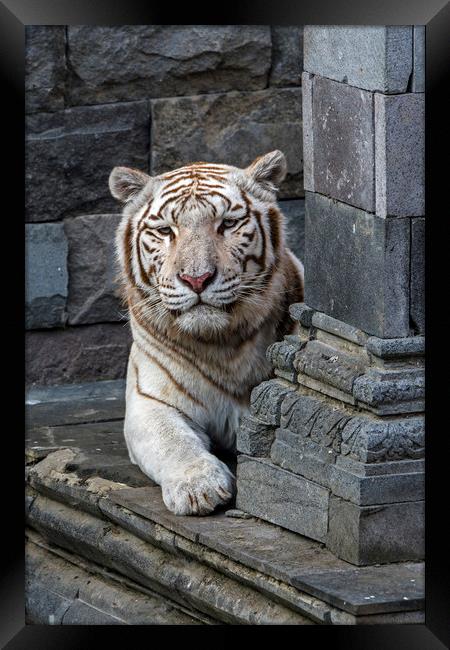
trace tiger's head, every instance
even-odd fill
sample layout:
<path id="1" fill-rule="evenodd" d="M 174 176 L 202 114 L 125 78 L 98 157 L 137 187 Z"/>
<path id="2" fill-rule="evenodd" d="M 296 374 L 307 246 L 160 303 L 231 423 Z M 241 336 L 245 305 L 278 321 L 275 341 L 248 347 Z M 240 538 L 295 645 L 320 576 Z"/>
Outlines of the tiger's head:
<path id="1" fill-rule="evenodd" d="M 126 290 L 133 288 L 138 295 L 142 313 L 157 323 L 174 326 L 180 331 L 207 340 L 237 324 L 237 312 L 250 321 L 267 308 L 260 294 L 267 288 L 284 244 L 283 218 L 276 205 L 276 190 L 286 174 L 286 159 L 280 151 L 274 151 L 256 159 L 249 167 L 242 169 L 227 165 L 197 162 L 158 176 L 152 177 L 140 171 L 124 167 L 114 167 L 109 179 L 110 192 L 124 205 L 123 217 L 117 233 L 116 247 Z"/>

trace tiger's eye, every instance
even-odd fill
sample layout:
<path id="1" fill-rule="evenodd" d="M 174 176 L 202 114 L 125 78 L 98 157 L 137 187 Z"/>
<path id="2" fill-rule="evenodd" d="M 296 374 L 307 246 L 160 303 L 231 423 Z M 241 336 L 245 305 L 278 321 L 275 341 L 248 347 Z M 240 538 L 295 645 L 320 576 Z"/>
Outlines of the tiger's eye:
<path id="1" fill-rule="evenodd" d="M 222 222 L 222 226 L 226 228 L 229 228 L 235 225 L 235 220 L 231 219 L 224 219 Z"/>
<path id="2" fill-rule="evenodd" d="M 171 227 L 160 227 L 162 228 L 158 228 L 157 231 L 158 232 L 162 235 L 166 236 L 171 234 L 172 232 L 172 231 Z"/>

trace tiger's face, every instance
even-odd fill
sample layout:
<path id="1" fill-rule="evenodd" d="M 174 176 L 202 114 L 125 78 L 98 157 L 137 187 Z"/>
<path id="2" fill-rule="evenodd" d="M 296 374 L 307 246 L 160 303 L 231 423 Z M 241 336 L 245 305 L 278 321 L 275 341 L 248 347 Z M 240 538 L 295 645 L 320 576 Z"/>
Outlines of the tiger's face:
<path id="1" fill-rule="evenodd" d="M 148 316 L 152 313 L 156 318 L 170 315 L 179 329 L 195 336 L 203 336 L 226 329 L 237 304 L 258 307 L 258 290 L 267 285 L 283 241 L 283 219 L 276 205 L 276 187 L 286 175 L 286 164 L 283 153 L 275 151 L 257 159 L 246 169 L 210 163 L 194 163 L 156 177 L 151 177 L 139 171 L 118 167 L 110 175 L 110 188 L 113 196 L 125 203 L 124 215 L 117 236 L 117 248 L 126 283 L 139 288 Z"/>

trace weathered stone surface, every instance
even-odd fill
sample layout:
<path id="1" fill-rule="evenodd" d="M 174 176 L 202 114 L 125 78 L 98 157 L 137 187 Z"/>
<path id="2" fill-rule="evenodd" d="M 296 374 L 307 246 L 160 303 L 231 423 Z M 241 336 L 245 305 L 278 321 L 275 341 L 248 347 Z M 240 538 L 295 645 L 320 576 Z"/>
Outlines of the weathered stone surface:
<path id="1" fill-rule="evenodd" d="M 282 401 L 279 420 L 281 428 L 285 429 L 304 438 L 309 438 L 314 442 L 343 456 L 349 456 L 364 463 L 377 463 L 401 459 L 416 459 L 424 456 L 424 421 L 422 416 L 409 416 L 402 418 L 380 418 L 362 414 L 345 406 L 340 407 L 317 394 L 303 394 L 298 390 L 285 397 Z"/>
<path id="2" fill-rule="evenodd" d="M 293 579 L 293 583 L 299 588 L 304 589 L 316 597 L 326 597 L 327 601 L 338 607 L 345 605 L 348 610 L 359 615 L 364 613 L 371 614 L 381 611 L 415 610 L 424 607 L 424 568 L 422 563 L 402 563 L 397 565 L 374 567 L 370 569 L 360 569 L 354 568 L 338 572 L 321 571 L 305 576 L 299 575 Z"/>
<path id="3" fill-rule="evenodd" d="M 373 94 L 356 88 L 316 76 L 313 81 L 312 123 L 314 144 L 314 190 L 326 195 L 370 212 L 374 212 L 374 191 L 375 187 L 374 156 Z"/>
<path id="4" fill-rule="evenodd" d="M 25 262 L 26 284 L 26 301 L 25 324 L 27 329 L 56 327 L 64 324 L 66 317 L 65 311 L 68 288 L 68 277 L 67 264 L 68 244 L 61 224 L 27 224 L 25 230 Z"/>
<path id="5" fill-rule="evenodd" d="M 300 569 L 310 571 L 314 556 L 317 569 L 334 569 L 339 571 L 349 566 L 314 541 L 250 516 L 229 517 L 227 512 L 217 511 L 209 517 L 179 517 L 169 512 L 162 502 L 161 491 L 157 488 L 137 488 L 112 491 L 101 505 L 106 515 L 114 518 L 124 527 L 150 541 L 159 532 L 151 525 L 156 523 L 194 543 L 208 547 L 209 551 L 218 551 L 225 559 L 232 560 L 286 583 L 290 583 L 290 576 Z M 130 512 L 140 515 L 140 521 L 130 516 Z M 118 504 L 123 508 L 117 509 L 110 501 Z M 264 591 L 269 587 L 260 583 Z M 196 555 L 201 554 L 203 549 L 199 548 Z M 185 545 L 183 549 L 193 548 Z M 249 582 L 252 576 L 248 575 Z"/>
<path id="6" fill-rule="evenodd" d="M 299 590 L 291 587 L 291 578 L 304 577 L 323 571 L 342 572 L 350 567 L 314 541 L 254 518 L 230 518 L 220 510 L 209 517 L 178 517 L 167 511 L 161 499 L 161 491 L 159 487 L 128 488 L 96 476 L 88 477 L 81 466 L 96 455 L 82 449 L 83 460 L 74 449 L 50 453 L 46 461 L 34 465 L 30 470 L 39 473 L 40 485 L 33 473 L 33 484 L 38 490 L 63 503 L 72 505 L 69 509 L 34 493 L 29 508 L 31 521 L 59 545 L 58 552 L 65 557 L 61 545 L 83 552 L 83 568 L 87 560 L 85 553 L 99 552 L 93 559 L 103 565 L 111 560 L 122 575 L 121 579 L 129 586 L 128 574 L 142 586 L 149 586 L 148 561 L 150 552 L 150 568 L 158 564 L 158 558 L 150 551 L 155 545 L 167 553 L 159 566 L 170 567 L 172 563 L 187 560 L 191 569 L 192 589 L 189 596 L 183 567 L 181 583 L 171 596 L 167 582 L 172 571 L 164 569 L 159 582 L 156 571 L 154 586 L 171 599 L 179 597 L 191 609 L 198 600 L 209 608 L 216 600 L 218 586 L 213 573 L 208 573 L 210 589 L 203 591 L 197 571 L 198 563 L 226 575 L 236 583 L 255 589 L 269 598 L 321 623 L 345 624 L 387 622 L 384 618 L 360 621 L 347 613 L 345 603 L 341 610 L 326 604 L 330 594 L 325 593 L 321 600 L 309 595 L 308 588 Z M 82 600 L 103 610 L 102 589 L 87 590 L 81 584 L 80 595 Z M 94 519 L 82 516 L 92 499 L 96 500 L 101 516 L 109 521 Z M 142 547 L 133 543 L 133 537 L 151 543 Z M 92 439 L 86 450 L 94 446 L 98 434 L 92 431 Z M 79 457 L 81 462 L 76 470 L 70 465 Z M 402 596 L 401 584 L 392 590 Z M 273 616 L 283 616 L 282 610 L 272 611 Z M 125 530 L 132 535 L 125 539 L 122 534 Z M 107 579 L 115 578 L 106 568 Z M 67 489 L 77 481 L 76 489 Z M 406 609 L 400 602 L 399 610 Z M 111 490 L 111 485 L 121 488 Z M 29 471 L 28 482 L 32 479 Z M 205 621 L 205 613 L 200 620 Z"/>
<path id="7" fill-rule="evenodd" d="M 238 457 L 236 507 L 256 516 L 316 540 L 325 541 L 328 521 L 328 508 L 329 494 L 328 490 L 315 483 L 280 468 L 263 459 L 253 459 L 247 456 Z"/>
<path id="8" fill-rule="evenodd" d="M 314 148 L 313 125 L 313 85 L 314 75 L 303 71 L 302 76 L 302 100 L 303 132 L 304 182 L 304 190 L 314 191 Z"/>
<path id="9" fill-rule="evenodd" d="M 425 219 L 419 218 L 415 218 L 411 220 L 411 276 L 410 299 L 410 315 L 413 326 L 416 333 L 421 334 L 425 334 Z M 414 337 L 424 341 L 424 337 Z"/>
<path id="10" fill-rule="evenodd" d="M 248 26 L 173 25 L 80 26 L 70 25 L 68 29 L 68 55 L 70 70 L 68 98 L 71 104 L 95 104 L 148 98 L 239 90 L 258 90 L 266 87 L 271 63 L 271 38 L 269 26 Z"/>
<path id="11" fill-rule="evenodd" d="M 275 26 L 271 28 L 272 44 L 272 63 L 269 81 L 271 86 L 296 86 L 301 85 L 301 75 L 303 68 L 303 26 Z"/>
<path id="12" fill-rule="evenodd" d="M 25 25 L 25 104 L 27 113 L 39 111 L 53 111 L 64 108 L 65 60 L 65 28 L 61 25 Z"/>
<path id="13" fill-rule="evenodd" d="M 311 327 L 312 322 L 312 318 L 314 311 L 309 306 L 304 303 L 294 303 L 289 306 L 289 312 L 293 320 L 299 321 L 303 326 L 307 328 Z"/>
<path id="14" fill-rule="evenodd" d="M 378 337 L 397 337 L 408 336 L 410 332 L 409 317 L 409 283 L 410 223 L 408 219 L 384 219 L 320 195 L 307 192 L 305 230 L 306 243 L 305 260 L 305 302 L 312 308 Z M 335 266 L 339 259 L 339 268 Z"/>
<path id="15" fill-rule="evenodd" d="M 31 622 L 39 624 L 87 625 L 92 624 L 200 624 L 199 620 L 173 606 L 171 602 L 149 592 L 145 594 L 131 587 L 131 580 L 126 586 L 124 578 L 109 570 L 107 578 L 99 573 L 102 569 L 88 563 L 76 555 L 71 557 L 71 562 L 29 541 L 26 546 L 26 613 Z M 58 596 L 64 600 L 65 608 L 62 617 L 52 605 L 52 600 Z M 45 544 L 44 540 L 34 533 L 31 537 Z M 91 572 L 83 568 L 86 564 Z"/>
<path id="16" fill-rule="evenodd" d="M 92 448 L 115 455 L 127 456 L 127 452 L 123 432 L 123 419 L 104 422 L 93 422 L 86 424 L 59 424 L 52 426 L 33 426 L 34 415 L 32 413 L 27 419 L 26 439 L 28 452 L 32 455 L 46 454 L 48 450 L 52 450 L 56 448 L 73 447 L 88 449 Z"/>
<path id="17" fill-rule="evenodd" d="M 112 397 L 95 397 L 90 399 L 74 399 L 69 402 L 62 401 L 50 402 L 43 402 L 35 404 L 26 403 L 26 413 L 30 415 L 27 419 L 27 427 L 34 428 L 46 426 L 49 427 L 61 425 L 71 425 L 87 423 L 104 422 L 114 420 L 123 420 L 125 411 L 125 400 Z"/>
<path id="18" fill-rule="evenodd" d="M 231 92 L 226 94 L 213 94 L 189 97 L 152 100 L 152 133 L 151 166 L 152 174 L 159 174 L 193 161 L 203 161 L 229 164 L 240 167 L 246 167 L 259 155 L 275 149 L 283 151 L 287 158 L 288 172 L 286 179 L 281 185 L 280 198 L 294 198 L 303 196 L 302 171 L 302 123 L 301 88 L 286 89 L 270 89 L 248 93 Z"/>
<path id="19" fill-rule="evenodd" d="M 413 412 L 420 412 L 424 410 L 425 402 L 425 382 L 424 371 L 421 367 L 416 369 L 407 369 L 396 371 L 387 371 L 375 369 L 371 369 L 364 375 L 357 378 L 353 386 L 353 394 L 360 406 L 366 405 L 376 412 L 382 414 L 389 414 Z"/>
<path id="20" fill-rule="evenodd" d="M 375 138 L 376 214 L 383 216 L 421 216 L 425 214 L 425 98 L 423 93 L 409 93 L 404 95 L 388 96 L 375 94 Z"/>
<path id="21" fill-rule="evenodd" d="M 253 416 L 249 415 L 243 417 L 237 434 L 236 447 L 239 452 L 253 456 L 268 456 L 270 452 L 270 448 L 274 438 L 274 429 L 272 425 L 263 423 Z"/>
<path id="22" fill-rule="evenodd" d="M 304 438 L 284 429 L 276 429 L 276 438 L 271 448 L 270 458 L 276 464 L 281 467 L 330 489 L 333 494 L 358 505 L 375 505 L 393 503 L 401 501 L 415 501 L 424 499 L 424 472 L 408 471 L 408 461 L 404 461 L 407 467 L 403 469 L 401 461 L 396 463 L 396 471 L 385 474 L 373 474 L 366 477 L 360 470 L 361 463 L 350 464 L 346 467 L 335 464 L 338 457 L 331 449 L 322 447 L 308 438 Z"/>
<path id="23" fill-rule="evenodd" d="M 312 325 L 320 329 L 345 339 L 358 345 L 364 345 L 368 338 L 366 333 L 343 322 L 329 316 L 321 312 L 314 312 L 312 318 Z"/>
<path id="24" fill-rule="evenodd" d="M 74 325 L 99 322 L 111 322 L 125 320 L 127 311 L 119 296 L 119 289 L 116 280 L 118 269 L 116 261 L 114 240 L 117 227 L 121 219 L 121 215 L 113 214 L 106 215 L 90 215 L 77 217 L 66 221 L 64 225 L 69 245 L 69 253 L 68 260 L 69 272 L 68 321 L 69 325 Z"/>
<path id="25" fill-rule="evenodd" d="M 157 484 L 144 474 L 141 471 L 136 465 L 132 464 L 128 456 L 109 453 L 97 448 L 95 450 L 81 451 L 66 465 L 67 472 L 73 472 L 83 480 L 95 476 L 97 476 L 108 481 L 125 484 L 131 487 L 153 486 Z"/>
<path id="26" fill-rule="evenodd" d="M 424 501 L 391 504 L 361 507 L 331 495 L 330 500 L 329 525 L 327 539 L 327 546 L 340 557 L 354 564 L 361 565 L 409 560 L 421 560 L 424 556 Z"/>
<path id="27" fill-rule="evenodd" d="M 367 340 L 367 350 L 378 357 L 385 359 L 419 356 L 423 356 L 425 352 L 425 338 L 422 336 L 413 336 L 415 337 L 394 338 L 386 339 L 375 337 L 369 337 Z M 414 265 L 414 256 L 412 256 L 412 261 Z"/>
<path id="28" fill-rule="evenodd" d="M 288 429 L 293 434 L 299 435 L 303 438 L 309 438 L 314 442 L 339 454 L 342 438 L 342 431 L 351 418 L 350 414 L 330 404 L 323 399 L 312 395 L 305 395 L 294 391 L 284 399 L 281 406 L 280 425 L 282 429 Z"/>
<path id="29" fill-rule="evenodd" d="M 330 472 L 330 476 L 328 486 L 333 494 L 353 503 L 361 506 L 388 504 L 393 503 L 424 500 L 424 472 L 391 474 L 378 476 L 362 477 L 346 471 L 342 467 L 332 466 Z"/>
<path id="30" fill-rule="evenodd" d="M 425 92 L 425 25 L 417 25 L 413 27 L 413 70 L 411 88 L 412 92 Z"/>
<path id="31" fill-rule="evenodd" d="M 29 514 L 29 524 L 52 542 L 97 563 L 115 570 L 147 588 L 155 591 L 190 609 L 196 610 L 229 624 L 309 624 L 304 616 L 267 597 L 256 590 L 180 553 L 167 552 L 104 520 L 47 499 L 39 495 L 35 500 Z"/>
<path id="32" fill-rule="evenodd" d="M 28 116 L 26 127 L 26 221 L 52 221 L 70 215 L 113 212 L 118 210 L 117 202 L 111 196 L 108 185 L 108 178 L 112 168 L 118 164 L 148 170 L 148 157 L 150 130 L 148 102 L 142 101 L 90 107 L 80 107 L 54 113 L 41 113 Z"/>
<path id="33" fill-rule="evenodd" d="M 305 243 L 304 232 L 305 210 L 305 204 L 304 200 L 289 200 L 279 202 L 279 207 L 285 217 L 286 229 L 286 242 L 291 251 L 302 261 L 304 257 Z"/>
<path id="34" fill-rule="evenodd" d="M 271 448 L 270 457 L 271 461 L 278 466 L 325 487 L 329 487 L 331 470 L 336 457 L 336 453 L 332 449 L 323 447 L 308 438 L 303 438 L 285 429 L 276 429 L 276 438 Z"/>
<path id="35" fill-rule="evenodd" d="M 306 71 L 360 88 L 385 93 L 393 93 L 406 92 L 412 68 L 412 28 L 408 26 L 304 26 L 304 44 L 305 50 L 304 67 Z"/>
<path id="36" fill-rule="evenodd" d="M 62 401 L 69 402 L 76 400 L 98 398 L 115 398 L 124 400 L 125 394 L 125 380 L 119 379 L 117 380 L 111 380 L 92 382 L 87 382 L 76 384 L 40 387 L 42 386 L 29 388 L 26 392 L 26 404 L 36 404 L 40 402 L 55 402 Z"/>
<path id="37" fill-rule="evenodd" d="M 381 476 L 393 474 L 424 473 L 425 469 L 425 462 L 424 458 L 419 458 L 415 460 L 409 459 L 396 460 L 383 462 L 371 463 L 364 463 L 350 457 L 350 456 L 336 455 L 336 467 L 340 467 L 347 471 L 360 476 Z"/>
<path id="38" fill-rule="evenodd" d="M 266 357 L 275 369 L 283 371 L 288 374 L 292 373 L 293 378 L 292 381 L 295 381 L 295 369 L 294 362 L 296 355 L 302 346 L 302 342 L 296 337 L 297 340 L 289 340 L 277 341 L 269 346 L 266 352 Z"/>
<path id="39" fill-rule="evenodd" d="M 296 352 L 293 361 L 293 365 L 300 373 L 312 378 L 333 386 L 344 392 L 352 393 L 353 385 L 357 377 L 364 373 L 365 367 L 359 358 L 346 354 L 341 351 L 315 340 L 311 340 L 300 351 Z"/>
<path id="40" fill-rule="evenodd" d="M 280 414 L 281 404 L 286 395 L 294 391 L 293 387 L 286 383 L 278 380 L 270 380 L 263 382 L 253 389 L 251 396 L 250 413 L 261 421 L 269 425 L 273 425 L 278 426 Z"/>
<path id="41" fill-rule="evenodd" d="M 120 323 L 114 324 L 91 325 L 61 330 L 28 332 L 26 338 L 26 383 L 44 385 L 50 384 L 122 378 L 125 376 L 131 340 L 129 328 Z"/>

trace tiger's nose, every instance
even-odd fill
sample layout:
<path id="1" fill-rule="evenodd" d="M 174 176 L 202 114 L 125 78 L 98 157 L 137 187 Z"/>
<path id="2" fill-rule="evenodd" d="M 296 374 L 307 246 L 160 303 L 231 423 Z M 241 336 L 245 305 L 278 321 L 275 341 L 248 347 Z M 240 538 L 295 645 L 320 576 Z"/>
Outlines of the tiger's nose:
<path id="1" fill-rule="evenodd" d="M 214 272 L 207 272 L 199 276 L 193 276 L 182 274 L 179 275 L 180 280 L 184 283 L 190 286 L 191 289 L 198 294 L 202 292 L 206 287 L 213 279 L 216 273 L 216 269 Z"/>

